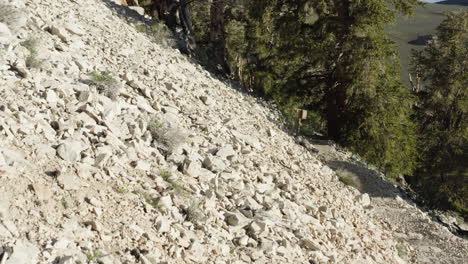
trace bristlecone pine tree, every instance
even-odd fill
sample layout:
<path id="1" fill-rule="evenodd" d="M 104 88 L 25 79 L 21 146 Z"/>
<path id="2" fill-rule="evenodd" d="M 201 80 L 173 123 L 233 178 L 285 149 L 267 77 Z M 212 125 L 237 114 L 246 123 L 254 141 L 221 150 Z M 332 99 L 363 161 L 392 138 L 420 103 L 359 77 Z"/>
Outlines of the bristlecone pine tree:
<path id="1" fill-rule="evenodd" d="M 426 197 L 439 205 L 450 207 L 461 212 L 468 218 L 468 88 L 468 12 L 450 13 L 437 29 L 436 35 L 426 48 L 420 52 L 414 52 L 413 71 L 422 77 L 424 84 L 423 89 L 417 94 L 420 99 L 416 112 L 416 117 L 420 127 L 421 140 L 419 147 L 421 154 L 421 168 L 418 169 L 415 177 L 410 178 L 410 182 L 419 185 L 417 189 L 423 190 Z"/>

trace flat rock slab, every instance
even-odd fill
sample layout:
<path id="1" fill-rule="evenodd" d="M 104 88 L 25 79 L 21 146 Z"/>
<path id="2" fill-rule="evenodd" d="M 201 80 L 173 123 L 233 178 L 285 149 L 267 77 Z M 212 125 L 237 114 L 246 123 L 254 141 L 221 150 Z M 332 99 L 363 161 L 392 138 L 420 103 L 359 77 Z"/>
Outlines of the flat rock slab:
<path id="1" fill-rule="evenodd" d="M 67 161 L 73 162 L 78 161 L 81 159 L 81 155 L 82 147 L 81 142 L 77 141 L 67 141 L 69 142 L 62 143 L 57 149 L 57 155 L 63 159 Z"/>
<path id="2" fill-rule="evenodd" d="M 14 247 L 13 246 L 13 251 L 11 256 L 6 260 L 5 264 L 36 264 L 39 251 L 35 246 L 26 241 L 18 241 Z"/>

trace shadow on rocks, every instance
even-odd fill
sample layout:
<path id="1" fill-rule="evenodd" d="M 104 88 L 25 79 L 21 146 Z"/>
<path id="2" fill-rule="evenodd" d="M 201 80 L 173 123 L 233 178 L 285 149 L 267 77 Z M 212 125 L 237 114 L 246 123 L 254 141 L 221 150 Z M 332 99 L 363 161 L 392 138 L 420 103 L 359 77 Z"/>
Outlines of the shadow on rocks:
<path id="1" fill-rule="evenodd" d="M 355 183 L 355 187 L 363 193 L 367 193 L 373 197 L 388 197 L 393 198 L 404 195 L 402 191 L 397 187 L 391 183 L 384 180 L 382 175 L 378 172 L 368 168 L 363 164 L 362 164 L 357 161 L 352 162 L 350 161 L 333 160 L 329 160 L 324 163 L 337 172 L 338 176 L 341 176 L 349 178 Z"/>

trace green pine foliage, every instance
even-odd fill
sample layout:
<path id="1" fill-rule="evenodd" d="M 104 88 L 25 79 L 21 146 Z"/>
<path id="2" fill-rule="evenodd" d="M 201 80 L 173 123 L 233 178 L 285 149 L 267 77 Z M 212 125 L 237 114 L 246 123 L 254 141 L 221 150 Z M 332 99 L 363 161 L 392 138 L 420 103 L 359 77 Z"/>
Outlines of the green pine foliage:
<path id="1" fill-rule="evenodd" d="M 416 110 L 416 118 L 418 122 L 421 136 L 419 147 L 421 154 L 421 165 L 415 176 L 410 179 L 417 189 L 422 190 L 426 198 L 438 205 L 459 211 L 468 217 L 468 168 L 467 164 L 468 158 L 468 12 L 459 12 L 457 13 L 449 13 L 447 17 L 438 28 L 436 36 L 422 52 L 414 52 L 413 70 L 415 75 L 419 74 L 424 79 L 424 88 L 418 94 L 420 102 Z"/>
<path id="2" fill-rule="evenodd" d="M 416 146 L 415 127 L 410 117 L 414 98 L 399 80 L 399 63 L 393 43 L 384 31 L 384 26 L 394 21 L 397 13 L 411 14 L 413 8 L 417 1 L 395 1 L 391 2 L 379 0 L 359 1 L 254 1 L 255 8 L 250 9 L 250 23 L 246 33 L 249 41 L 247 50 L 249 67 L 244 75 L 250 75 L 252 90 L 260 90 L 270 96 L 286 109 L 302 107 L 317 113 L 326 124 L 327 130 L 323 132 L 340 143 L 351 148 L 370 162 L 384 170 L 390 175 L 411 174 L 416 165 Z"/>

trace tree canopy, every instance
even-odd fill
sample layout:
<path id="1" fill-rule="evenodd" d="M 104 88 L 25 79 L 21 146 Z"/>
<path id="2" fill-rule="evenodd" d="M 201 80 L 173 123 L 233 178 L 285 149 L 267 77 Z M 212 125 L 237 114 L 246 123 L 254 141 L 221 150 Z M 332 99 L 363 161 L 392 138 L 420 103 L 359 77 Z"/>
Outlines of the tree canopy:
<path id="1" fill-rule="evenodd" d="M 417 94 L 419 98 L 419 104 L 416 110 L 416 118 L 419 125 L 419 133 L 422 137 L 418 148 L 422 154 L 421 165 L 412 181 L 425 190 L 426 197 L 436 202 L 440 205 L 450 206 L 455 209 L 464 211 L 465 215 L 468 215 L 468 168 L 466 163 L 468 159 L 468 12 L 448 13 L 446 18 L 437 29 L 437 33 L 427 47 L 422 51 L 414 53 L 413 70 L 415 74 L 421 76 L 424 84 L 423 89 Z"/>

